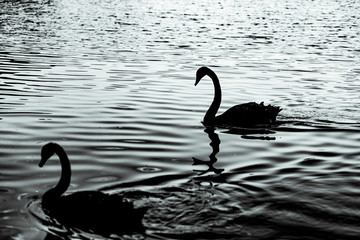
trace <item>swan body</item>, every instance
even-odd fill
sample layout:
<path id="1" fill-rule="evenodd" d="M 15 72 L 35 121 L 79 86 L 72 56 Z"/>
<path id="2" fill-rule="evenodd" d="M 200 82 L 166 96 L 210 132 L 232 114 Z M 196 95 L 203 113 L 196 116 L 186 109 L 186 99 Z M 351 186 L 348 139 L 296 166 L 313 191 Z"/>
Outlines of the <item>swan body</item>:
<path id="1" fill-rule="evenodd" d="M 141 221 L 146 210 L 145 208 L 134 209 L 133 203 L 125 201 L 120 195 L 111 195 L 97 191 L 86 191 L 76 192 L 70 195 L 63 195 L 69 186 L 71 178 L 71 169 L 69 160 L 66 153 L 62 147 L 55 143 L 49 143 L 43 146 L 41 154 L 42 158 L 39 164 L 41 168 L 53 154 L 58 154 L 62 168 L 61 177 L 57 185 L 49 190 L 43 195 L 41 204 L 44 211 L 50 217 L 55 219 L 64 226 L 88 231 L 105 236 L 113 234 L 121 234 L 129 232 L 142 232 L 144 228 Z"/>
<path id="2" fill-rule="evenodd" d="M 236 105 L 225 111 L 223 114 L 216 116 L 216 114 L 220 106 L 222 97 L 220 83 L 218 77 L 210 68 L 204 67 L 197 69 L 195 86 L 199 83 L 202 78 L 207 75 L 212 79 L 214 85 L 214 89 L 215 93 L 213 101 L 205 115 L 203 121 L 204 125 L 211 125 L 229 127 L 235 126 L 244 127 L 248 127 L 260 125 L 267 125 L 272 124 L 276 122 L 276 118 L 278 114 L 282 109 L 280 107 L 269 105 L 266 106 L 262 101 L 260 104 L 252 102 Z"/>

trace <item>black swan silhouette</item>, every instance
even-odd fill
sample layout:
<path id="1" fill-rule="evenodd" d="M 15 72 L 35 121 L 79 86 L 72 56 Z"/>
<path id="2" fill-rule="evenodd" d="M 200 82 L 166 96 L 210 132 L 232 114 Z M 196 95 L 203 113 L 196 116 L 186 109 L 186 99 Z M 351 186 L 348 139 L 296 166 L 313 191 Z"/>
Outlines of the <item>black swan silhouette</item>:
<path id="1" fill-rule="evenodd" d="M 282 109 L 280 107 L 268 105 L 266 107 L 262 101 L 260 104 L 253 102 L 246 103 L 233 106 L 222 114 L 217 116 L 215 116 L 220 106 L 221 102 L 221 89 L 218 77 L 212 70 L 206 67 L 202 67 L 197 70 L 195 86 L 199 83 L 202 78 L 207 75 L 212 79 L 214 85 L 215 95 L 213 101 L 205 115 L 203 121 L 204 125 L 211 125 L 229 127 L 235 126 L 242 127 L 250 127 L 260 125 L 267 125 L 272 124 L 276 122 L 276 118 L 278 114 Z"/>
<path id="2" fill-rule="evenodd" d="M 113 234 L 121 234 L 133 232 L 143 232 L 144 228 L 141 222 L 147 208 L 134 208 L 133 203 L 126 201 L 119 195 L 111 195 L 97 191 L 88 191 L 76 192 L 70 195 L 61 196 L 69 186 L 71 178 L 71 166 L 67 154 L 61 146 L 55 143 L 49 143 L 43 146 L 41 153 L 41 160 L 38 167 L 43 167 L 46 162 L 54 153 L 57 154 L 60 160 L 62 170 L 60 179 L 56 186 L 44 193 L 41 204 L 44 211 L 48 216 L 56 220 L 61 224 L 69 228 L 76 228 L 105 236 Z"/>

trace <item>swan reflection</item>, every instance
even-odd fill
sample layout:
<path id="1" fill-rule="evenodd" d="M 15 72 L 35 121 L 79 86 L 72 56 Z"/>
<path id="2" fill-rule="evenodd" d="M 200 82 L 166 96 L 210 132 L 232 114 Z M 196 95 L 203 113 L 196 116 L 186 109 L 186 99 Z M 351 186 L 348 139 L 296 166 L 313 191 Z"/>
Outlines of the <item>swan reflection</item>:
<path id="1" fill-rule="evenodd" d="M 63 195 L 69 187 L 71 178 L 71 168 L 69 159 L 64 149 L 59 145 L 55 143 L 49 143 L 43 146 L 41 153 L 41 160 L 38 166 L 43 167 L 49 158 L 54 154 L 58 155 L 61 165 L 61 176 L 59 181 L 56 186 L 45 192 L 42 198 L 41 205 L 44 212 L 49 218 L 49 222 L 58 222 L 67 229 L 78 229 L 105 236 L 109 236 L 112 234 L 117 234 L 121 235 L 125 233 L 138 232 L 143 232 L 144 228 L 142 224 L 142 219 L 146 211 L 146 208 L 134 208 L 133 203 L 126 201 L 119 195 L 112 195 L 97 191 L 84 191 L 78 192 L 68 195 Z"/>
<path id="2" fill-rule="evenodd" d="M 268 140 L 268 141 L 272 140 L 276 140 L 276 137 L 271 137 L 267 135 L 271 134 L 275 134 L 277 132 L 269 129 L 265 129 L 257 128 L 259 129 L 250 128 L 252 129 L 240 128 L 232 128 L 228 130 L 223 132 L 224 133 L 237 135 L 241 135 L 241 138 L 246 139 L 264 140 Z"/>
<path id="3" fill-rule="evenodd" d="M 214 165 L 217 161 L 216 155 L 220 150 L 219 146 L 221 142 L 217 133 L 215 133 L 215 128 L 209 127 L 208 127 L 204 130 L 208 135 L 208 136 L 211 141 L 209 145 L 212 147 L 212 152 L 209 156 L 209 161 L 199 160 L 201 159 L 195 158 L 193 156 L 193 165 L 207 165 L 209 169 L 205 170 L 193 170 L 199 172 L 199 176 L 205 174 L 209 172 L 213 172 L 217 174 L 219 174 L 225 170 L 223 169 L 215 168 Z"/>

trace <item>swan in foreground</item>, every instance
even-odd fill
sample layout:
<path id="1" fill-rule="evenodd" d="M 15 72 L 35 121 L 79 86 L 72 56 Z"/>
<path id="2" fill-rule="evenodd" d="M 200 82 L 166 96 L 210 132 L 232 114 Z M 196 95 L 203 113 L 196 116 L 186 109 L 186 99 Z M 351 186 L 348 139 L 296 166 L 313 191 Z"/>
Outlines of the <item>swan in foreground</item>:
<path id="1" fill-rule="evenodd" d="M 70 195 L 63 195 L 69 186 L 71 178 L 71 169 L 69 160 L 67 154 L 61 146 L 55 143 L 49 143 L 43 146 L 41 153 L 41 160 L 38 167 L 43 167 L 46 162 L 54 153 L 58 155 L 62 167 L 61 177 L 57 185 L 49 190 L 43 195 L 41 204 L 44 211 L 47 215 L 53 218 L 66 227 L 75 228 L 95 233 L 100 235 L 107 236 L 114 234 L 122 234 L 132 232 L 143 232 L 144 228 L 141 222 L 146 209 L 142 208 L 135 209 L 133 203 L 125 201 L 120 195 L 111 195 L 97 191 L 88 191 L 76 192 Z"/>
<path id="2" fill-rule="evenodd" d="M 282 109 L 279 107 L 269 105 L 265 106 L 262 101 L 260 104 L 253 102 L 246 103 L 233 106 L 222 114 L 217 116 L 216 115 L 221 103 L 221 89 L 218 77 L 212 70 L 206 67 L 202 67 L 197 70 L 195 86 L 199 83 L 202 78 L 207 75 L 212 79 L 214 85 L 215 95 L 213 101 L 205 115 L 203 121 L 204 125 L 212 125 L 229 127 L 236 126 L 249 127 L 259 125 L 265 125 L 272 124 L 276 122 L 276 118 L 278 114 Z"/>

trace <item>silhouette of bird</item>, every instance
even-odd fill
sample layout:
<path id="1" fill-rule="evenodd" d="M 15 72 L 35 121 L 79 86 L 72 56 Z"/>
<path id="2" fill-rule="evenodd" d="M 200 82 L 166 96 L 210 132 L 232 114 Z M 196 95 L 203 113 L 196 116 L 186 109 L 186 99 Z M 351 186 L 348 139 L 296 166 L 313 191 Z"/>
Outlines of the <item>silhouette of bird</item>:
<path id="1" fill-rule="evenodd" d="M 202 78 L 207 75 L 212 79 L 214 87 L 215 92 L 213 101 L 205 115 L 203 121 L 205 125 L 230 127 L 234 126 L 243 127 L 253 127 L 257 125 L 272 124 L 276 122 L 276 118 L 278 114 L 282 109 L 280 107 L 268 105 L 266 107 L 262 101 L 260 104 L 253 102 L 246 103 L 233 106 L 222 114 L 217 116 L 216 115 L 221 103 L 222 94 L 219 80 L 217 76 L 214 71 L 209 68 L 205 67 L 200 67 L 196 73 L 196 77 L 195 86 L 199 83 Z"/>
<path id="2" fill-rule="evenodd" d="M 142 219 L 146 211 L 146 208 L 134 208 L 133 203 L 126 201 L 119 195 L 112 195 L 97 191 L 86 191 L 76 192 L 70 195 L 63 195 L 68 188 L 71 180 L 71 169 L 70 162 L 66 153 L 62 147 L 55 143 L 49 143 L 43 146 L 41 153 L 41 160 L 38 167 L 43 167 L 46 162 L 53 154 L 57 154 L 60 160 L 62 170 L 60 179 L 56 186 L 44 193 L 41 204 L 44 211 L 49 217 L 53 218 L 66 227 L 75 228 L 105 236 L 113 234 L 122 234 L 132 232 L 143 232 L 144 228 L 142 224 Z"/>

